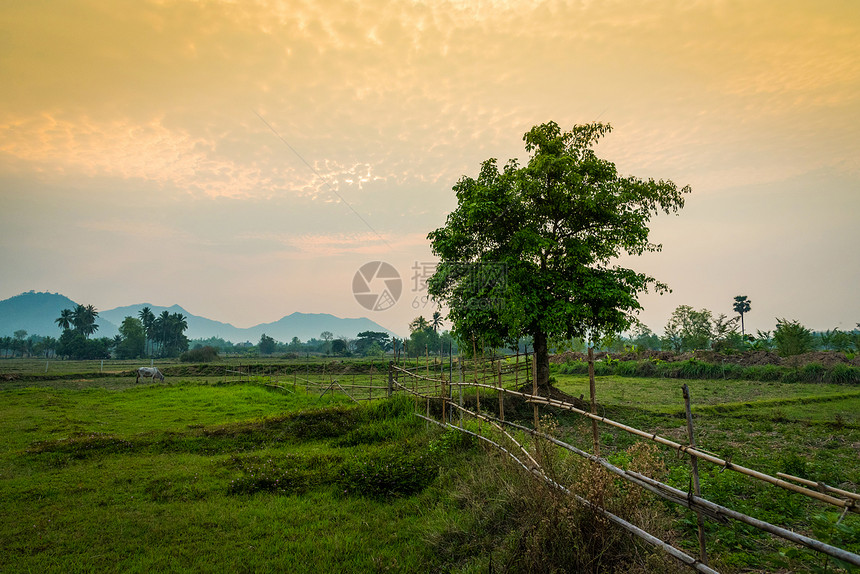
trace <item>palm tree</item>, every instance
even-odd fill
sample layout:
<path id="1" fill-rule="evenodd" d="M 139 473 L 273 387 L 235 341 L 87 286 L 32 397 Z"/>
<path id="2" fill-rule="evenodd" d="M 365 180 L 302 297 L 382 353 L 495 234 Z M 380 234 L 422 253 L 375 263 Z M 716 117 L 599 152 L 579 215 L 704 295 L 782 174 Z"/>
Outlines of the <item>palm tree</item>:
<path id="1" fill-rule="evenodd" d="M 428 328 L 430 325 L 427 320 L 427 319 L 422 316 L 418 316 L 409 325 L 412 332 L 418 331 L 422 331 Z"/>
<path id="2" fill-rule="evenodd" d="M 166 309 L 153 321 L 153 341 L 160 344 L 159 350 L 163 354 L 169 336 L 170 314 Z"/>
<path id="3" fill-rule="evenodd" d="M 6 336 L 0 338 L 0 349 L 4 349 L 4 357 L 8 357 L 10 353 L 13 349 L 13 341 L 12 337 Z"/>
<path id="4" fill-rule="evenodd" d="M 443 320 L 442 315 L 440 311 L 434 311 L 430 324 L 435 332 L 438 332 L 438 328 L 441 327 Z"/>
<path id="5" fill-rule="evenodd" d="M 59 318 L 55 319 L 55 321 L 61 329 L 66 330 L 72 326 L 74 317 L 73 311 L 69 309 L 63 309 L 61 313 Z"/>
<path id="6" fill-rule="evenodd" d="M 155 316 L 149 306 L 144 306 L 139 312 L 139 318 L 140 318 L 144 328 L 144 333 L 146 338 L 146 342 L 150 344 L 150 355 L 152 350 L 151 348 L 153 336 L 153 324 Z"/>
<path id="7" fill-rule="evenodd" d="M 98 312 L 93 305 L 86 305 L 78 304 L 74 311 L 72 311 L 72 322 L 76 331 L 82 333 L 86 339 L 98 330 L 99 326 L 95 322 L 98 316 Z"/>
<path id="8" fill-rule="evenodd" d="M 85 316 L 84 327 L 82 331 L 86 338 L 95 333 L 99 329 L 99 325 L 96 324 L 96 320 L 99 314 L 95 307 L 90 304 L 85 307 Z"/>
<path id="9" fill-rule="evenodd" d="M 744 314 L 750 311 L 750 302 L 745 294 L 744 296 L 739 295 L 734 297 L 733 310 L 740 314 L 742 330 L 742 338 L 745 339 L 744 322 Z"/>

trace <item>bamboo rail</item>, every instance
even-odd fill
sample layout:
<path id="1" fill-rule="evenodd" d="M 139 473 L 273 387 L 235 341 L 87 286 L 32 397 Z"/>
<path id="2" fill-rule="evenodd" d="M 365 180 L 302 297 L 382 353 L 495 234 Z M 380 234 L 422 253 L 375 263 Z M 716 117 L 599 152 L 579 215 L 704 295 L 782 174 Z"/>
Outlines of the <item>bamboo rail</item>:
<path id="1" fill-rule="evenodd" d="M 601 458 L 539 431 L 507 421 L 497 421 L 503 424 L 514 427 L 535 436 L 542 438 L 600 465 L 612 473 L 649 491 L 669 501 L 686 507 L 691 510 L 700 511 L 710 519 L 720 522 L 726 522 L 727 517 L 755 527 L 787 540 L 856 565 L 860 566 L 860 556 L 844 550 L 763 521 L 709 501 L 695 494 L 682 491 L 671 486 L 635 472 L 622 469 Z M 469 412 L 474 416 L 488 417 Z"/>
<path id="2" fill-rule="evenodd" d="M 827 494 L 799 486 L 786 481 L 723 459 L 705 451 L 681 444 L 653 433 L 648 433 L 602 416 L 593 414 L 561 401 L 488 385 L 471 383 L 464 386 L 479 386 L 496 390 L 518 396 L 530 402 L 567 410 L 652 441 L 723 467 L 791 491 L 796 492 L 854 513 L 860 514 L 860 507 L 856 502 L 856 497 L 846 500 L 827 495 Z"/>
<path id="3" fill-rule="evenodd" d="M 581 504 L 591 509 L 640 538 L 664 551 L 697 571 L 707 574 L 719 574 L 719 572 L 700 562 L 696 559 L 671 545 L 599 506 L 578 495 L 574 494 L 568 489 L 554 481 L 544 473 L 540 467 L 530 468 L 504 447 L 488 438 L 481 435 L 453 425 L 439 422 L 419 414 L 415 413 L 418 417 L 428 420 L 446 428 L 451 428 L 466 433 L 489 443 L 506 454 L 528 472 L 540 478 L 552 486 L 571 496 Z"/>

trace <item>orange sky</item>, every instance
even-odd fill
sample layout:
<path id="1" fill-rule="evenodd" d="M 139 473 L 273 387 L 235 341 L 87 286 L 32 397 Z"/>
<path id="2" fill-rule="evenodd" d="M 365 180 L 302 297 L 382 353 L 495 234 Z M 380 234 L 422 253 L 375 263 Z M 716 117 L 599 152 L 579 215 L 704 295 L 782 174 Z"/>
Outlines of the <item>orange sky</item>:
<path id="1" fill-rule="evenodd" d="M 0 183 L 3 205 L 0 215 L 0 299 L 31 289 L 59 292 L 102 309 L 140 302 L 183 306 L 191 312 L 246 327 L 297 311 L 368 317 L 403 334 L 423 293 L 412 290 L 413 264 L 432 260 L 425 238 L 454 206 L 453 184 L 489 157 L 523 157 L 522 134 L 535 124 L 553 119 L 564 127 L 600 119 L 615 128 L 598 150 L 627 174 L 671 179 L 694 190 L 681 216 L 655 219 L 654 237 L 665 250 L 629 264 L 653 274 L 674 288 L 672 295 L 646 298 L 642 320 L 657 332 L 680 303 L 730 314 L 732 297 L 745 293 L 753 301 L 747 327 L 772 330 L 777 316 L 800 320 L 814 329 L 851 328 L 860 320 L 860 265 L 854 251 L 860 237 L 860 3 L 847 1 L 472 1 L 250 2 L 202 1 L 104 2 L 5 2 L 0 10 Z M 404 296 L 387 311 L 368 312 L 351 296 L 352 277 L 363 262 L 389 260 L 404 278 Z"/>

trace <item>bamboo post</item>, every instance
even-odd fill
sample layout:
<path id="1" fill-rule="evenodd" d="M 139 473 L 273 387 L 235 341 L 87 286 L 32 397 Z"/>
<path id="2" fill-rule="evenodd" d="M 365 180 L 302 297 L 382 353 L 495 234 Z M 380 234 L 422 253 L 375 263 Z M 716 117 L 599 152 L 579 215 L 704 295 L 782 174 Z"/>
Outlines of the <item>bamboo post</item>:
<path id="1" fill-rule="evenodd" d="M 533 352 L 532 359 L 532 387 L 533 395 L 538 396 L 538 384 L 536 376 L 537 370 L 536 360 L 536 356 Z M 533 405 L 534 423 L 534 427 L 536 431 L 539 427 L 539 408 L 537 403 L 534 403 Z"/>
<path id="2" fill-rule="evenodd" d="M 515 381 L 514 388 L 519 389 L 518 382 L 519 359 L 520 354 L 518 348 L 517 351 L 515 361 L 515 367 L 514 371 L 515 375 Z"/>
<path id="3" fill-rule="evenodd" d="M 596 396 L 596 388 L 594 374 L 594 363 L 593 346 L 588 346 L 588 365 L 591 413 L 595 415 L 597 414 Z M 600 456 L 600 452 L 599 431 L 598 424 L 596 419 L 592 419 L 593 448 L 595 456 Z"/>
<path id="4" fill-rule="evenodd" d="M 393 389 L 393 362 L 389 361 L 388 380 L 388 387 L 387 394 L 388 398 L 391 398 Z"/>
<path id="5" fill-rule="evenodd" d="M 682 386 L 682 390 L 685 403 L 686 421 L 690 447 L 695 448 L 695 443 L 691 410 L 689 389 L 686 383 Z M 704 527 L 704 520 L 701 512 L 697 510 L 697 525 L 700 553 L 700 561 L 707 566 L 708 563 Z M 701 493 L 697 461 L 696 457 L 691 456 L 690 459 L 692 473 L 693 489 L 695 496 L 701 497 Z"/>
<path id="6" fill-rule="evenodd" d="M 447 423 L 447 405 L 446 388 L 446 384 L 444 378 L 442 378 L 441 391 L 440 395 L 442 400 L 442 421 Z"/>
<path id="7" fill-rule="evenodd" d="M 505 420 L 504 415 L 504 392 L 501 390 L 503 386 L 502 381 L 502 377 L 501 360 L 499 360 L 497 364 L 497 368 L 498 384 L 499 390 L 497 391 L 498 395 L 499 407 L 499 418 L 502 422 Z"/>
<path id="8" fill-rule="evenodd" d="M 463 390 L 463 386 L 465 378 L 465 374 L 464 370 L 465 366 L 462 360 L 462 354 L 458 358 L 459 383 L 458 388 L 458 402 L 460 407 L 462 407 L 458 411 L 458 419 L 459 425 L 462 429 L 463 419 L 463 415 L 462 408 L 464 403 Z"/>

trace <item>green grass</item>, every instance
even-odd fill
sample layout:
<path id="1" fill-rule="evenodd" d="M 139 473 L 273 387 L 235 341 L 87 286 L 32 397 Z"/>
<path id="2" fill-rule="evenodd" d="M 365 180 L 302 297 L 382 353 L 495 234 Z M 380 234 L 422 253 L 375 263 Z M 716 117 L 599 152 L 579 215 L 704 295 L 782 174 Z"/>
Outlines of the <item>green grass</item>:
<path id="1" fill-rule="evenodd" d="M 166 385 L 146 385 L 116 390 L 101 388 L 70 389 L 68 381 L 56 381 L 53 387 L 0 390 L 0 432 L 4 438 L 0 459 L 0 572 L 176 571 L 335 572 L 422 571 L 434 558 L 422 537 L 435 525 L 442 528 L 452 516 L 437 485 L 446 466 L 431 456 L 431 441 L 438 433 L 413 416 L 410 399 L 356 407 L 346 396 L 288 393 L 254 384 L 214 385 L 204 381 Z"/>
<path id="2" fill-rule="evenodd" d="M 498 477 L 513 472 L 484 457 L 463 434 L 445 433 L 413 416 L 410 398 L 357 405 L 342 393 L 291 392 L 264 386 L 259 382 L 225 384 L 222 377 L 173 377 L 168 384 L 136 384 L 128 377 L 81 378 L 0 383 L 0 572 L 176 571 L 485 572 L 505 559 L 513 570 L 529 558 L 518 553 L 540 549 L 540 513 L 513 530 L 505 526 L 512 512 L 532 508 L 529 495 L 510 505 Z M 857 446 L 860 442 L 860 390 L 856 386 L 800 383 L 690 380 L 698 444 L 718 455 L 771 474 L 786 472 L 856 491 L 860 480 Z M 828 508 L 704 463 L 701 467 L 704 496 L 738 510 L 835 543 L 856 553 L 860 548 L 860 521 L 850 513 L 839 526 Z M 686 443 L 680 380 L 606 377 L 597 380 L 598 401 L 608 417 Z M 736 525 L 728 527 L 708 523 L 709 549 L 723 572 L 782 570 L 810 572 L 822 563 L 820 557 Z M 590 451 L 590 423 L 573 414 L 557 412 L 557 435 Z M 601 428 L 603 453 L 621 465 L 631 462 L 627 450 L 638 441 L 624 432 Z M 675 542 L 695 553 L 695 519 L 684 510 L 660 506 L 674 524 Z M 688 460 L 662 450 L 668 481 L 685 491 L 689 485 Z M 589 395 L 586 376 L 558 374 L 558 387 L 574 396 Z M 492 412 L 498 403 L 482 391 L 482 408 Z"/>

